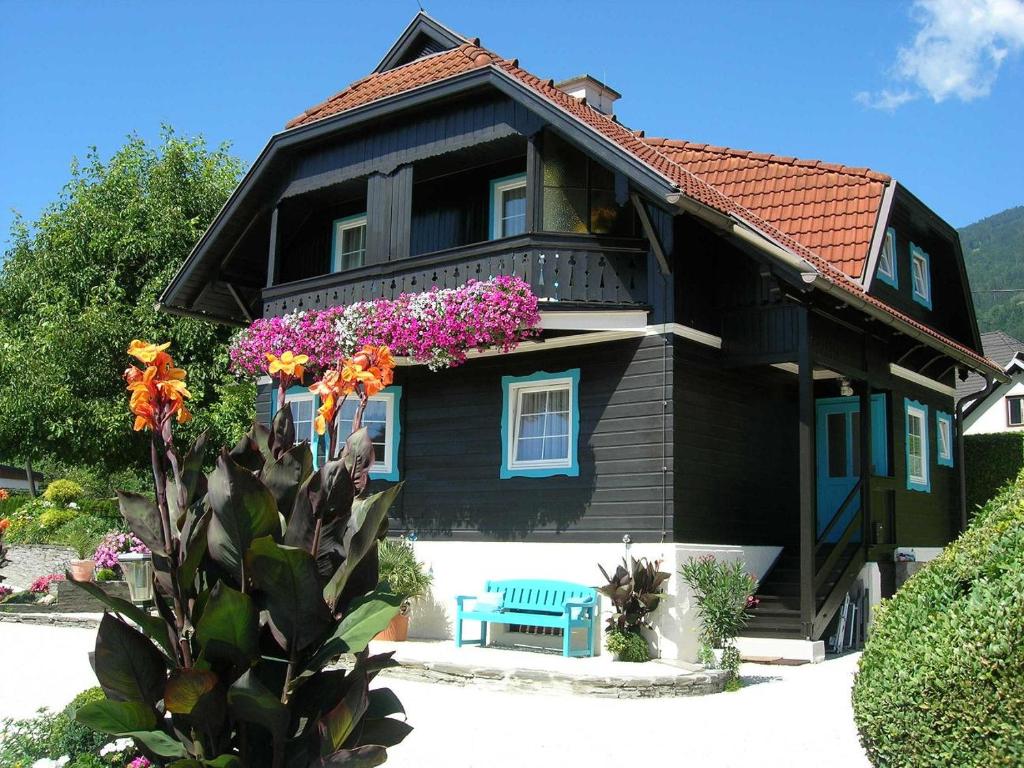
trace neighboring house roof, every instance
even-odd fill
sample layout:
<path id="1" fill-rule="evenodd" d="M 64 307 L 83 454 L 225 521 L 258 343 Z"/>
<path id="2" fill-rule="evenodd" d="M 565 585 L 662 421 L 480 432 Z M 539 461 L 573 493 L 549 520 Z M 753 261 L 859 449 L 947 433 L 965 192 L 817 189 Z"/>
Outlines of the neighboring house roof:
<path id="1" fill-rule="evenodd" d="M 27 480 L 26 470 L 23 468 L 0 464 L 0 481 L 7 480 L 23 481 Z M 38 482 L 43 482 L 45 476 L 40 472 L 33 469 L 33 477 Z M 0 483 L 1 488 L 3 483 Z"/>
<path id="2" fill-rule="evenodd" d="M 687 197 L 715 211 L 743 222 L 812 266 L 831 285 L 953 349 L 986 369 L 999 369 L 975 351 L 869 295 L 856 279 L 863 274 L 887 176 L 863 169 L 735 151 L 671 141 L 645 139 L 642 131 L 631 131 L 616 120 L 555 87 L 553 80 L 540 78 L 519 67 L 518 60 L 505 59 L 471 41 L 388 70 L 369 75 L 287 122 L 286 129 L 294 129 L 479 68 L 491 67 L 534 92 L 639 161 L 681 191 Z M 762 182 L 766 198 L 752 191 Z M 690 148 L 703 147 L 703 155 Z"/>
<path id="3" fill-rule="evenodd" d="M 1017 339 L 1002 331 L 993 331 L 980 334 L 985 356 L 1008 372 L 1015 360 L 1019 360 L 1018 355 L 1024 356 L 1024 342 Z M 961 399 L 966 396 L 982 390 L 985 384 L 981 376 L 972 372 L 965 381 L 957 381 L 956 394 L 957 400 Z"/>

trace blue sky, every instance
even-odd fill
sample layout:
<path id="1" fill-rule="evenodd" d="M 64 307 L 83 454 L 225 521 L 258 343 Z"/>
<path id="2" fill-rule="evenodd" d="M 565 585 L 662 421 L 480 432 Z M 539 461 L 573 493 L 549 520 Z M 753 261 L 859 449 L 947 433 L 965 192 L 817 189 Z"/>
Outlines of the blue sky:
<path id="1" fill-rule="evenodd" d="M 624 124 L 658 135 L 871 167 L 891 174 L 954 225 L 961 226 L 1024 201 L 1024 157 L 1020 140 L 1024 111 L 1024 0 L 927 0 L 912 2 L 620 2 L 424 0 L 427 11 L 449 26 L 544 77 L 560 78 L 587 71 L 624 93 L 616 109 Z M 165 122 L 184 134 L 202 133 L 211 143 L 230 142 L 235 153 L 251 163 L 267 140 L 289 118 L 369 72 L 418 9 L 414 0 L 391 2 L 67 2 L 5 2 L 0 39 L 0 241 L 6 242 L 13 208 L 33 220 L 68 179 L 71 160 L 94 145 L 107 156 L 132 132 L 153 140 Z"/>

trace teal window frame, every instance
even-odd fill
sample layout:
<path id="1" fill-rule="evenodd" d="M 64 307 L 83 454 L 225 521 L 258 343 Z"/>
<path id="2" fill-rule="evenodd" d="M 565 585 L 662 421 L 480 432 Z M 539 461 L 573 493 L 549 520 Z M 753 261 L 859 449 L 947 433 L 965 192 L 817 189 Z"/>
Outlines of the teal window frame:
<path id="1" fill-rule="evenodd" d="M 333 220 L 332 224 L 331 247 L 331 264 L 332 272 L 348 271 L 341 268 L 341 255 L 338 251 L 339 241 L 338 237 L 339 229 L 339 225 L 342 230 L 347 229 L 360 225 L 364 227 L 368 227 L 368 221 L 367 212 L 365 212 Z M 364 233 L 364 245 L 363 249 L 364 253 L 362 266 L 366 265 L 366 233 Z M 355 269 L 359 267 L 351 267 L 348 269 Z"/>
<path id="2" fill-rule="evenodd" d="M 915 244 L 910 243 L 910 275 L 913 300 L 930 310 L 934 307 L 932 296 L 933 291 L 930 267 L 930 255 Z M 915 276 L 916 272 L 915 267 L 916 260 L 923 263 L 922 273 L 924 282 L 923 291 L 919 289 Z"/>
<path id="3" fill-rule="evenodd" d="M 402 385 L 391 385 L 370 399 L 390 399 L 388 414 L 390 418 L 388 425 L 386 439 L 390 444 L 387 450 L 391 459 L 390 466 L 371 468 L 369 475 L 372 480 L 396 481 L 400 479 L 399 461 L 401 441 L 401 408 Z M 313 416 L 314 420 L 321 403 L 320 396 L 311 393 L 306 386 L 296 385 L 285 391 L 286 403 L 292 398 L 311 399 L 313 404 Z M 311 424 L 310 448 L 312 452 L 314 470 L 319 468 L 318 452 L 321 442 L 326 440 L 326 436 L 318 435 Z M 277 414 L 277 388 L 271 390 L 271 420 Z"/>
<path id="4" fill-rule="evenodd" d="M 896 289 L 899 288 L 896 235 L 894 228 L 890 227 L 886 229 L 885 234 L 880 252 L 878 265 L 876 269 L 876 276 L 883 282 Z M 891 274 L 886 273 L 882 268 L 882 259 L 881 254 L 885 252 L 887 243 L 890 260 Z"/>
<path id="5" fill-rule="evenodd" d="M 527 173 L 519 173 L 491 180 L 489 187 L 489 239 L 493 240 L 507 237 L 504 233 L 498 234 L 501 214 L 500 205 L 500 193 L 522 186 L 525 190 L 527 179 Z"/>
<path id="6" fill-rule="evenodd" d="M 501 423 L 501 440 L 502 460 L 499 474 L 500 480 L 517 477 L 540 478 L 558 476 L 578 477 L 579 473 L 578 453 L 580 424 L 579 409 L 579 388 L 580 370 L 576 368 L 559 372 L 540 371 L 526 376 L 503 376 L 501 380 L 503 399 Z M 519 393 L 523 391 L 543 389 L 546 382 L 548 390 L 568 384 L 570 422 L 568 446 L 568 457 L 563 464 L 546 466 L 531 466 L 529 462 L 514 462 L 517 413 Z"/>
<path id="7" fill-rule="evenodd" d="M 904 399 L 905 422 L 906 486 L 908 490 L 929 493 L 931 489 L 930 457 L 928 429 L 929 422 L 928 413 L 928 406 L 910 398 Z M 912 416 L 919 416 L 922 431 L 921 438 L 922 464 L 923 476 L 912 476 L 911 467 L 910 427 Z"/>
<path id="8" fill-rule="evenodd" d="M 936 411 L 936 461 L 939 466 L 954 467 L 954 443 L 953 420 L 951 413 L 941 411 Z M 948 445 L 944 444 L 940 425 L 945 424 L 948 437 Z"/>
<path id="9" fill-rule="evenodd" d="M 888 399 L 886 393 L 872 393 L 871 398 L 871 450 L 872 474 L 882 477 L 890 476 Z"/>

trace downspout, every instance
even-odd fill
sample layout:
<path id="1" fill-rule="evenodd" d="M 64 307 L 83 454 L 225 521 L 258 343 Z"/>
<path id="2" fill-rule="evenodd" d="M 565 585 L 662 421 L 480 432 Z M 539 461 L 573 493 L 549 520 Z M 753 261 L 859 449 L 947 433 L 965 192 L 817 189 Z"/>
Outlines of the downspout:
<path id="1" fill-rule="evenodd" d="M 968 522 L 964 441 L 964 413 L 968 406 L 972 406 L 988 398 L 994 391 L 997 382 L 991 374 L 983 373 L 985 381 L 985 387 L 978 392 L 963 398 L 956 404 L 955 413 L 955 427 L 957 447 L 957 461 L 960 498 L 960 532 L 966 530 Z"/>

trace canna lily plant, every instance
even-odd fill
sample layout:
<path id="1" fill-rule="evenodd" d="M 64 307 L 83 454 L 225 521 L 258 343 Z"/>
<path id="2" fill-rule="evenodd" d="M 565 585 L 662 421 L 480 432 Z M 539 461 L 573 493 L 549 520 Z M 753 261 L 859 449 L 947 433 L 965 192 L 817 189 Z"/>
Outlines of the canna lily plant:
<path id="1" fill-rule="evenodd" d="M 208 476 L 201 471 L 208 453 L 205 433 L 185 451 L 174 444 L 173 423 L 188 420 L 186 374 L 167 353 L 168 346 L 133 341 L 127 352 L 146 367 L 131 366 L 125 374 L 135 429 L 150 431 L 155 498 L 127 492 L 118 493 L 122 515 L 153 556 L 156 616 L 85 582 L 76 584 L 107 606 L 96 640 L 94 668 L 107 699 L 78 708 L 76 720 L 104 733 L 129 738 L 156 764 L 178 768 L 313 768 L 379 765 L 410 730 L 400 700 L 387 688 L 369 688 L 379 671 L 394 665 L 390 654 L 370 655 L 367 643 L 398 613 L 401 600 L 378 583 L 377 541 L 386 533 L 387 513 L 401 486 L 370 495 L 367 482 L 374 451 L 366 429 L 355 429 L 339 453 L 314 472 L 309 443 L 296 441 L 290 406 L 280 407 L 270 428 L 255 423 L 234 447 L 220 451 Z M 350 394 L 364 407 L 370 391 L 392 375 L 386 348 L 367 358 L 342 361 L 340 368 L 355 376 Z M 294 355 L 277 372 L 301 379 L 301 361 Z"/>

